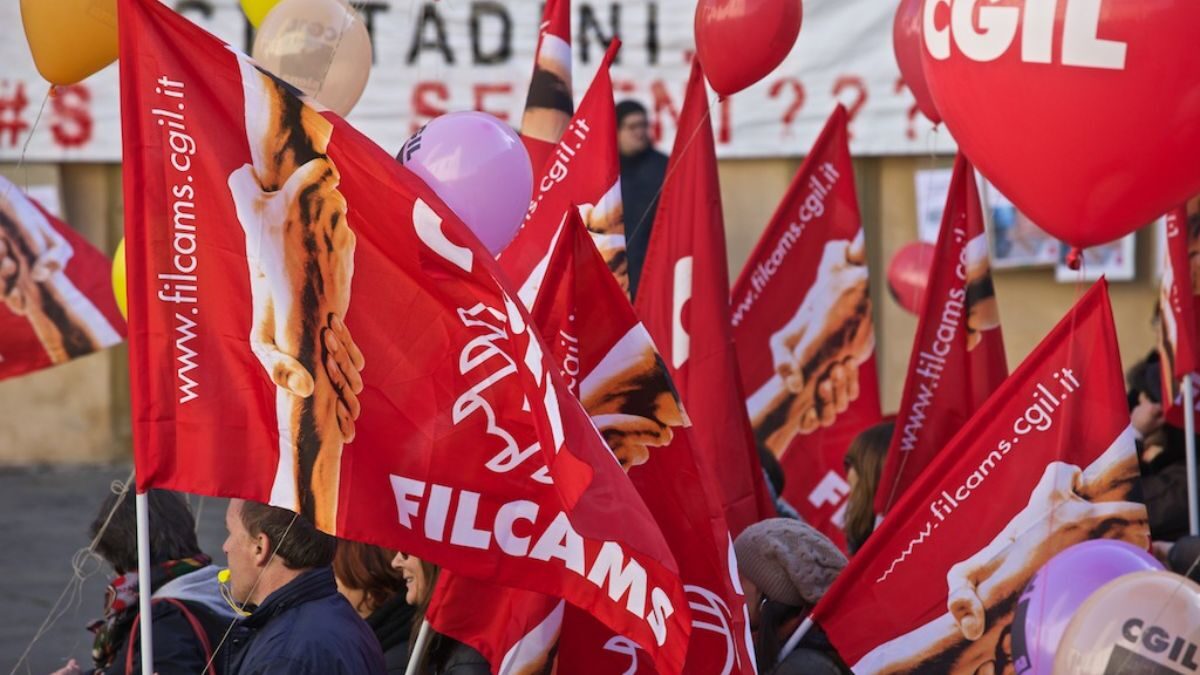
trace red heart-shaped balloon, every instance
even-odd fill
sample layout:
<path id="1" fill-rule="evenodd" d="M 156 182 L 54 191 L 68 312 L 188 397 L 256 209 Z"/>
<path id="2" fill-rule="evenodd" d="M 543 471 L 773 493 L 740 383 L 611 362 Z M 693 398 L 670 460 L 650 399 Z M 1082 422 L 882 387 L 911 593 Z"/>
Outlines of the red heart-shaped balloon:
<path id="1" fill-rule="evenodd" d="M 794 45 L 802 23 L 802 0 L 699 0 L 695 14 L 694 26 L 697 54 L 707 79 L 715 91 L 724 97 L 742 90 L 764 78 L 784 60 Z"/>
<path id="2" fill-rule="evenodd" d="M 1038 225 L 1069 244 L 1082 248 L 1121 238 L 1200 191 L 1200 52 L 1195 34 L 1200 24 L 1200 0 L 1066 0 L 1030 2 L 1023 0 L 924 0 L 922 12 L 923 62 L 936 107 L 962 150 L 991 182 Z"/>

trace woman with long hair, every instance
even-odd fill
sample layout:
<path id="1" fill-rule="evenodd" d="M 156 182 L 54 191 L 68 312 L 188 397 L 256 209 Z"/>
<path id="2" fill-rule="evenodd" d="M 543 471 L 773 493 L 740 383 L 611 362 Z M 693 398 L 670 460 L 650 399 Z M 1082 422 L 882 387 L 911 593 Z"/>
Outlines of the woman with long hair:
<path id="1" fill-rule="evenodd" d="M 404 673 L 408 658 L 409 640 L 415 609 L 406 602 L 406 585 L 402 572 L 391 565 L 396 553 L 387 549 L 358 542 L 341 540 L 332 566 L 339 590 L 373 630 L 383 650 L 388 673 Z"/>
<path id="2" fill-rule="evenodd" d="M 843 529 L 845 533 L 849 552 L 852 556 L 861 548 L 875 527 L 875 514 L 874 503 L 884 463 L 894 430 L 894 422 L 884 422 L 868 428 L 856 436 L 850 445 L 844 459 L 847 481 L 850 487 Z"/>
<path id="3" fill-rule="evenodd" d="M 478 651 L 467 645 L 431 630 L 432 636 L 417 668 L 416 672 L 422 675 L 490 675 L 491 671 L 488 663 Z M 422 560 L 415 556 L 400 552 L 392 559 L 392 566 L 401 572 L 407 587 L 405 595 L 406 602 L 415 608 L 410 637 L 410 659 L 421 626 L 425 619 L 440 570 L 436 565 Z"/>
<path id="4" fill-rule="evenodd" d="M 847 563 L 846 558 L 828 539 L 811 527 L 798 520 L 775 518 L 758 522 L 745 529 L 737 538 L 734 545 L 738 567 L 748 607 L 759 673 L 766 675 L 844 675 L 850 672 L 824 634 L 813 625 L 794 648 L 784 654 L 784 647 Z"/>

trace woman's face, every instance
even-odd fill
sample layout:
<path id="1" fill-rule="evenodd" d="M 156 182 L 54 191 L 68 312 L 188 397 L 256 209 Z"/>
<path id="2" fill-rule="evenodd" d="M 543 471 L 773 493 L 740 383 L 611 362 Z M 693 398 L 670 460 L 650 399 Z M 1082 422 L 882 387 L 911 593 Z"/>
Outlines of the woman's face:
<path id="1" fill-rule="evenodd" d="M 393 558 L 392 567 L 401 571 L 407 586 L 405 599 L 408 604 L 415 606 L 428 595 L 428 583 L 420 558 L 400 552 Z"/>
<path id="2" fill-rule="evenodd" d="M 852 465 L 846 468 L 846 480 L 850 490 L 853 491 L 858 481 L 859 477 L 857 471 Z"/>

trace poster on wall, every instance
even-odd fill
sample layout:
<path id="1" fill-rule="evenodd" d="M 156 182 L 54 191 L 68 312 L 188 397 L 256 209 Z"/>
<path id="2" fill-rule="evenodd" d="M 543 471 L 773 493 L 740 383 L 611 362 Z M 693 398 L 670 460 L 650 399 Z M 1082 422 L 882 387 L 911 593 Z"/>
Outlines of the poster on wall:
<path id="1" fill-rule="evenodd" d="M 993 269 L 1051 267 L 1059 261 L 1060 243 L 1036 225 L 982 176 L 976 172 L 988 230 Z M 918 235 L 921 241 L 936 243 L 952 172 L 951 168 L 922 170 L 915 172 L 915 182 L 918 223 Z"/>
<path id="2" fill-rule="evenodd" d="M 712 119 L 719 157 L 786 157 L 806 153 L 836 103 L 845 104 L 850 116 L 851 151 L 858 156 L 952 154 L 956 148 L 949 133 L 932 133 L 933 125 L 921 115 L 896 66 L 891 40 L 894 6 L 875 0 L 806 0 L 803 31 L 786 60 L 761 82 L 714 105 Z M 467 2 L 428 0 L 374 0 L 353 3 L 362 15 L 373 45 L 373 65 L 365 92 L 347 120 L 381 146 L 395 152 L 416 129 L 443 112 L 474 109 L 489 112 L 515 126 L 519 124 L 530 79 L 540 20 L 541 0 L 474 0 Z M 577 0 L 571 3 L 572 69 L 575 83 L 589 83 L 614 35 L 624 44 L 611 70 L 617 99 L 636 99 L 650 110 L 652 137 L 664 152 L 672 144 L 694 48 L 693 27 L 695 0 L 644 0 L 636 2 Z M 54 97 L 47 97 L 49 85 L 38 75 L 24 39 L 0 41 L 0 162 L 16 162 L 27 135 L 32 134 L 26 160 L 40 162 L 84 161 L 113 163 L 121 158 L 118 74 L 114 65 L 76 85 L 60 87 Z M 163 0 L 164 4 L 244 52 L 250 53 L 254 37 L 237 0 Z M 0 27 L 21 25 L 19 2 L 0 2 Z M 576 104 L 586 87 L 575 86 Z M 44 98 L 44 115 L 34 123 Z"/>
<path id="3" fill-rule="evenodd" d="M 1060 283 L 1074 283 L 1082 281 L 1092 282 L 1104 277 L 1111 281 L 1133 281 L 1136 275 L 1136 232 L 1116 241 L 1083 250 L 1083 264 L 1079 270 L 1071 270 L 1065 262 L 1070 247 L 1060 243 L 1059 259 L 1055 268 L 1055 280 Z"/>

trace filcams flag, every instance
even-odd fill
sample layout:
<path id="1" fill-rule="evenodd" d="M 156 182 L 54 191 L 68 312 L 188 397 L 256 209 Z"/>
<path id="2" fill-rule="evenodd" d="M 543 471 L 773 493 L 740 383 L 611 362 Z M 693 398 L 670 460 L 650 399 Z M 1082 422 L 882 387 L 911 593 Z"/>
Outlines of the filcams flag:
<path id="1" fill-rule="evenodd" d="M 695 448 L 702 468 L 716 476 L 728 526 L 734 537 L 750 524 L 775 514 L 745 413 L 730 318 L 725 237 L 712 129 L 708 113 L 708 95 L 698 58 L 693 63 L 679 120 L 679 129 L 668 165 L 634 307 L 667 364 L 694 425 Z"/>
<path id="2" fill-rule="evenodd" d="M 533 71 L 521 124 L 520 134 L 530 156 L 535 173 L 544 165 L 564 133 L 574 110 L 572 83 L 572 47 L 570 19 L 571 0 L 546 0 L 543 7 Z"/>
<path id="3" fill-rule="evenodd" d="M 865 248 L 847 136 L 845 108 L 836 107 L 751 254 L 732 292 L 732 321 L 745 399 L 756 443 L 779 458 L 787 477 L 784 495 L 804 519 L 844 549 L 843 519 L 849 488 L 844 475 L 843 458 L 850 441 L 866 427 L 881 421 Z"/>
<path id="4" fill-rule="evenodd" d="M 561 139 L 543 164 L 534 164 L 536 179 L 533 194 L 523 225 L 499 259 L 503 270 L 518 289 L 521 300 L 529 308 L 535 300 L 566 208 L 577 206 L 596 245 L 623 290 L 628 288 L 625 231 L 620 181 L 620 163 L 617 146 L 613 87 L 609 69 L 620 47 L 620 41 L 614 37 L 575 115 L 571 118 Z"/>
<path id="5" fill-rule="evenodd" d="M 409 552 L 459 574 L 567 598 L 652 653 L 660 671 L 682 669 L 690 621 L 676 562 L 648 510 L 569 391 L 485 248 L 421 181 L 339 118 L 293 96 L 292 89 L 155 0 L 120 1 L 121 77 L 135 453 L 139 491 L 158 487 L 209 495 L 239 497 L 295 509 L 332 534 Z M 347 406 L 343 392 L 362 378 L 358 405 Z"/>
<path id="6" fill-rule="evenodd" d="M 1200 273 L 1193 269 L 1192 251 L 1200 251 L 1200 198 L 1196 198 L 1166 214 L 1166 246 L 1159 298 L 1158 350 L 1160 355 L 1162 391 L 1162 401 L 1167 420 L 1176 426 L 1183 427 L 1182 393 L 1178 385 L 1181 378 L 1196 371 L 1200 363 L 1200 343 L 1196 297 L 1200 284 Z"/>
<path id="7" fill-rule="evenodd" d="M 1130 423 L 1106 281 L 1094 285 L 943 450 L 900 499 L 815 608 L 813 616 L 857 674 L 1010 672 L 1022 662 L 1022 639 L 1009 631 L 1019 595 L 1037 570 L 1055 554 L 1080 541 L 1104 537 L 1123 540 L 1147 550 L 1150 543 L 1146 509 L 1138 500 L 1139 468 L 1134 436 Z"/>
<path id="8" fill-rule="evenodd" d="M 126 326 L 114 301 L 111 279 L 112 261 L 68 226 L 48 212 L 9 180 L 0 176 L 0 380 L 25 374 L 96 352 L 121 342 Z"/>
<path id="9" fill-rule="evenodd" d="M 685 673 L 747 673 L 754 669 L 744 599 L 736 571 L 731 541 L 714 477 L 706 472 L 699 461 L 688 417 L 678 399 L 666 367 L 620 286 L 610 273 L 574 207 L 570 205 L 532 315 L 538 330 L 546 339 L 568 385 L 576 393 L 658 523 L 679 565 L 694 623 Z M 579 610 L 569 607 L 565 614 L 558 672 L 628 672 L 653 670 L 644 651 L 620 649 L 622 638 Z"/>
<path id="10" fill-rule="evenodd" d="M 875 512 L 883 516 L 1008 375 L 995 292 L 990 272 L 989 249 L 973 167 L 961 153 L 956 160 L 912 351 L 894 431 L 876 495 Z"/>

